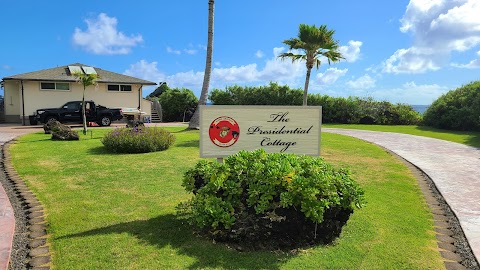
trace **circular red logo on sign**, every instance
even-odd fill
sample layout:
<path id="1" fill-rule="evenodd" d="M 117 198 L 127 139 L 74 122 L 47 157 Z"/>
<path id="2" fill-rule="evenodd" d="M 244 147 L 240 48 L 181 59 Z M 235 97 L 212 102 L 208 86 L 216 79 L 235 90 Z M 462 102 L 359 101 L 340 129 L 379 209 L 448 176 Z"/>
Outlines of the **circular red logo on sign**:
<path id="1" fill-rule="evenodd" d="M 226 116 L 222 116 L 215 119 L 211 124 L 209 130 L 209 136 L 212 142 L 216 145 L 220 147 L 229 147 L 233 145 L 238 140 L 240 133 L 240 129 L 238 124 L 233 118 Z"/>

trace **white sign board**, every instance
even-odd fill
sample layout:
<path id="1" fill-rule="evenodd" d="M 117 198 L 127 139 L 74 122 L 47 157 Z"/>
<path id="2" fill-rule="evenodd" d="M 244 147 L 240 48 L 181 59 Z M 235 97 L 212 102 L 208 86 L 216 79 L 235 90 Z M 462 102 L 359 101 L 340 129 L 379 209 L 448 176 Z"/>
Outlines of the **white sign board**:
<path id="1" fill-rule="evenodd" d="M 302 154 L 314 156 L 320 156 L 321 106 L 227 106 L 219 105 L 208 106 L 200 105 L 200 157 L 225 157 L 236 153 L 241 150 L 253 150 L 262 148 L 269 153 L 276 152 Z"/>

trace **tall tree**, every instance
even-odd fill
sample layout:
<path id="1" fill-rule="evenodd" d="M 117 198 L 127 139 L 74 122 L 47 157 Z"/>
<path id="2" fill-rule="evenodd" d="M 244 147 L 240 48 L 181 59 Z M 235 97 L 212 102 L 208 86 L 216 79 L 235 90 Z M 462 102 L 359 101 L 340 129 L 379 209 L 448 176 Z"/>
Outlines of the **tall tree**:
<path id="1" fill-rule="evenodd" d="M 209 86 L 212 66 L 213 43 L 214 31 L 214 0 L 209 0 L 208 3 L 208 39 L 207 44 L 206 63 L 203 82 L 202 89 L 198 105 L 205 105 L 207 100 Z M 199 129 L 199 110 L 200 106 L 197 106 L 197 108 L 189 123 L 189 129 Z"/>
<path id="2" fill-rule="evenodd" d="M 289 58 L 294 62 L 297 61 L 306 61 L 307 70 L 305 84 L 304 88 L 303 105 L 307 106 L 308 89 L 311 71 L 314 66 L 318 69 L 321 64 L 322 57 L 325 57 L 330 65 L 333 62 L 337 62 L 344 58 L 339 51 L 339 46 L 338 41 L 334 40 L 333 37 L 335 30 L 328 30 L 326 25 L 322 25 L 318 28 L 314 25 L 300 24 L 297 38 L 293 38 L 283 41 L 283 43 L 289 46 L 289 52 L 280 54 L 278 57 L 282 59 Z"/>
<path id="3" fill-rule="evenodd" d="M 148 98 L 152 98 L 161 96 L 162 94 L 168 90 L 169 90 L 169 88 L 166 82 L 160 82 L 158 87 L 151 93 L 146 97 Z"/>
<path id="4" fill-rule="evenodd" d="M 86 87 L 91 86 L 97 85 L 97 81 L 99 77 L 97 74 L 86 74 L 82 72 L 74 72 L 73 74 L 77 81 L 83 85 L 82 106 L 83 131 L 83 134 L 86 135 L 87 133 L 86 108 L 85 97 Z"/>

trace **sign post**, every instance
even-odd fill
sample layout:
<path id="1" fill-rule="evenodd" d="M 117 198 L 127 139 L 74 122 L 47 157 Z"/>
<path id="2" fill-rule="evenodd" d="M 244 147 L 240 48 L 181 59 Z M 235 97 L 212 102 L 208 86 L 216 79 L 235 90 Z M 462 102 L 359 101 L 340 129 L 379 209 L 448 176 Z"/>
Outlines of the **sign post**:
<path id="1" fill-rule="evenodd" d="M 241 150 L 249 151 L 262 148 L 269 153 L 291 153 L 315 156 L 320 156 L 321 106 L 227 106 L 219 105 L 210 106 L 200 105 L 200 157 L 215 157 L 219 159 L 234 154 Z"/>

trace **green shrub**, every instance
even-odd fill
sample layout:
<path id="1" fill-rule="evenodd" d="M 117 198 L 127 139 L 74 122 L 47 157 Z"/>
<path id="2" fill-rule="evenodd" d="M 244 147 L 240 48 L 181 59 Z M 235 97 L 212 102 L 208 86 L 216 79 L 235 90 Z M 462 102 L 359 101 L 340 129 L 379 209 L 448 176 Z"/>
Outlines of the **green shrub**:
<path id="1" fill-rule="evenodd" d="M 180 89 L 176 88 L 172 89 L 168 88 L 158 98 L 162 108 L 163 121 L 168 122 L 179 121 L 188 122 L 193 115 L 198 104 L 198 99 L 191 90 L 187 89 Z"/>
<path id="2" fill-rule="evenodd" d="M 411 106 L 404 104 L 394 104 L 384 101 L 380 102 L 369 98 L 350 97 L 346 98 L 342 97 L 330 97 L 326 95 L 314 94 L 309 94 L 307 102 L 309 106 L 322 106 L 322 123 L 364 124 L 403 125 L 411 125 L 418 124 L 422 119 L 421 114 L 415 111 Z M 223 90 L 215 89 L 211 91 L 209 98 L 214 105 L 282 105 L 293 106 L 302 105 L 303 93 L 303 89 L 291 89 L 287 85 L 281 86 L 276 83 L 271 82 L 268 86 L 243 87 L 239 86 L 230 86 Z"/>
<path id="3" fill-rule="evenodd" d="M 458 130 L 464 131 L 469 130 L 480 130 L 480 81 L 476 81 L 449 92 L 441 96 L 431 104 L 424 114 L 423 121 L 425 125 L 443 129 Z"/>
<path id="4" fill-rule="evenodd" d="M 111 151 L 117 153 L 145 153 L 166 150 L 176 141 L 174 135 L 163 129 L 144 127 L 142 128 L 120 128 L 114 129 L 107 133 L 101 140 L 105 147 Z"/>
<path id="5" fill-rule="evenodd" d="M 280 153 L 268 154 L 263 150 L 256 150 L 251 152 L 242 151 L 225 159 L 224 163 L 204 160 L 199 161 L 194 168 L 185 173 L 183 185 L 187 191 L 194 194 L 193 199 L 178 206 L 179 213 L 186 215 L 194 225 L 212 234 L 215 239 L 241 242 L 244 243 L 269 242 L 274 248 L 333 241 L 340 233 L 342 228 L 355 207 L 362 207 L 364 200 L 363 191 L 350 176 L 349 172 L 343 169 L 336 170 L 321 158 Z"/>

